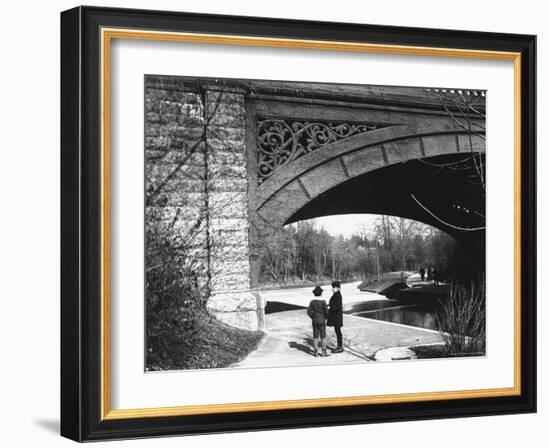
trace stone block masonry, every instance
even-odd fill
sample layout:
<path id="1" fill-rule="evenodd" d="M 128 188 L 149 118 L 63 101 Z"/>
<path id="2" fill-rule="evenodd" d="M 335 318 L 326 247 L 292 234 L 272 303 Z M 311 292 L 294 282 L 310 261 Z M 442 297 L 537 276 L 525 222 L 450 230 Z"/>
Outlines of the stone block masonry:
<path id="1" fill-rule="evenodd" d="M 243 92 L 229 92 L 222 90 L 208 90 L 205 95 L 206 103 L 206 115 L 208 123 L 206 136 L 207 158 L 207 186 L 209 206 L 209 224 L 211 291 L 208 307 L 219 319 L 231 325 L 247 328 L 256 329 L 261 325 L 263 309 L 257 298 L 250 290 L 250 269 L 248 233 L 249 229 L 245 133 L 245 101 Z"/>
<path id="2" fill-rule="evenodd" d="M 205 219 L 207 199 L 204 184 L 206 166 L 205 153 L 204 130 L 205 126 L 203 101 L 199 92 L 189 91 L 173 80 L 165 78 L 147 77 L 145 91 L 145 178 L 146 200 L 146 227 L 157 233 L 160 228 L 167 229 L 174 238 L 180 238 L 187 245 L 187 258 L 196 275 L 197 284 L 202 294 L 199 298 L 205 302 L 208 298 L 209 282 L 207 248 L 207 224 Z"/>
<path id="3" fill-rule="evenodd" d="M 247 159 L 245 141 L 245 106 L 244 93 L 205 83 L 190 82 L 182 78 L 147 76 L 145 92 L 145 137 L 146 165 L 145 169 L 147 198 L 146 214 L 147 222 L 159 221 L 172 223 L 173 231 L 191 239 L 189 253 L 193 257 L 200 285 L 205 285 L 207 309 L 219 319 L 231 325 L 254 330 L 261 328 L 263 320 L 263 306 L 260 295 L 251 292 L 250 273 Z"/>

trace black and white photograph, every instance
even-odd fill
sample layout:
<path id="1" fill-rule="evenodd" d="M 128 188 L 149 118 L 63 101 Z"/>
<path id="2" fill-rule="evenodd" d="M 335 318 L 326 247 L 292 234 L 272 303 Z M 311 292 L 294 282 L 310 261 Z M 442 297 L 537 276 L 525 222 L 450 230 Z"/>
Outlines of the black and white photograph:
<path id="1" fill-rule="evenodd" d="M 355 445 L 416 448 L 539 447 L 549 437 L 550 387 L 546 387 L 550 335 L 547 326 L 550 266 L 550 200 L 548 133 L 550 90 L 539 82 L 550 77 L 550 28 L 545 2 L 483 2 L 468 0 L 445 7 L 434 0 L 380 2 L 257 1 L 93 0 L 84 5 L 68 0 L 41 2 L 7 2 L 3 11 L 3 143 L 2 298 L 2 446 L 52 448 L 93 441 L 94 447 L 272 448 Z"/>
<path id="2" fill-rule="evenodd" d="M 485 260 L 486 102 L 488 91 L 451 87 L 411 87 L 145 75 L 145 125 L 145 371 L 304 366 L 486 356 Z"/>

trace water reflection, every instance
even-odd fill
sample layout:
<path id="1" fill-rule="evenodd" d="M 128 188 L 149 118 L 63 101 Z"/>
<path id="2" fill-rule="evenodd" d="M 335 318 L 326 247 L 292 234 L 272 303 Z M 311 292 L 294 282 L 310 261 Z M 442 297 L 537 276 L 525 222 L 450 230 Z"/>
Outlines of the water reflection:
<path id="1" fill-rule="evenodd" d="M 422 305 L 407 305 L 405 306 L 395 306 L 390 308 L 378 309 L 378 310 L 353 313 L 356 316 L 413 326 L 430 329 L 435 329 L 435 322 L 436 306 Z"/>

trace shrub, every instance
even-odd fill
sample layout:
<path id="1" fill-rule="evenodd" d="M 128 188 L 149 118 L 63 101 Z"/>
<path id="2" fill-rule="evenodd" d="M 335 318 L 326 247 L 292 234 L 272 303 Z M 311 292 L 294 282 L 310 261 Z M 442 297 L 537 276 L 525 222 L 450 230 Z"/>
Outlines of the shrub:
<path id="1" fill-rule="evenodd" d="M 191 256 L 190 249 L 174 231 L 170 225 L 159 221 L 149 221 L 146 231 L 146 330 L 147 357 L 146 362 L 148 367 L 155 366 L 166 369 L 175 367 L 175 358 L 185 364 L 185 359 L 192 355 L 192 350 L 202 326 L 207 322 L 209 318 L 206 308 L 207 291 L 200 286 L 197 274 L 200 270 L 199 260 Z"/>
<path id="2" fill-rule="evenodd" d="M 446 353 L 451 356 L 464 355 L 485 354 L 486 324 L 486 305 L 485 278 L 480 278 L 479 280 L 466 282 L 452 281 L 448 299 L 441 301 L 441 309 L 436 314 L 436 328 L 442 332 L 443 340 Z"/>
<path id="3" fill-rule="evenodd" d="M 206 303 L 210 293 L 204 258 L 198 255 L 189 234 L 184 237 L 174 229 L 173 223 L 150 220 L 147 224 L 146 235 L 146 370 L 170 370 L 226 367 L 243 359 L 256 347 L 263 333 L 234 328 L 222 323 L 208 313 Z"/>

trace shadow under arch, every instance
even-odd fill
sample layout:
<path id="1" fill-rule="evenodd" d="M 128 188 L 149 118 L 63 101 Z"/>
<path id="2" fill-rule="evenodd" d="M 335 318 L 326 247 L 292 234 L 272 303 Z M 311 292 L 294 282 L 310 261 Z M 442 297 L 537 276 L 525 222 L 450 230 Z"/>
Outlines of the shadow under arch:
<path id="1" fill-rule="evenodd" d="M 463 243 L 479 240 L 485 234 L 485 192 L 483 186 L 476 178 L 476 169 L 471 157 L 457 154 L 413 160 L 368 172 L 339 184 L 313 198 L 287 218 L 284 224 L 323 216 L 347 214 L 367 214 L 388 215 L 415 220 L 437 228 Z"/>

